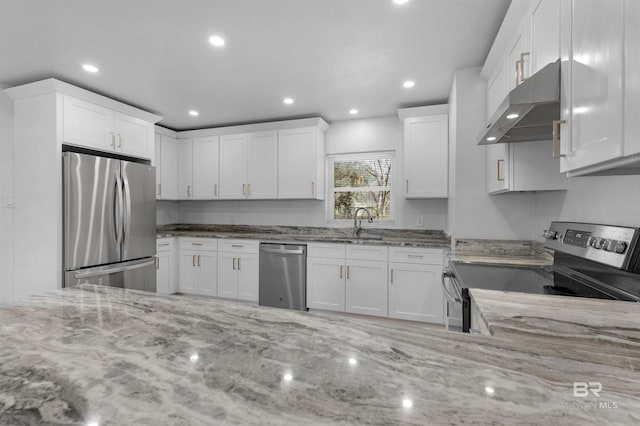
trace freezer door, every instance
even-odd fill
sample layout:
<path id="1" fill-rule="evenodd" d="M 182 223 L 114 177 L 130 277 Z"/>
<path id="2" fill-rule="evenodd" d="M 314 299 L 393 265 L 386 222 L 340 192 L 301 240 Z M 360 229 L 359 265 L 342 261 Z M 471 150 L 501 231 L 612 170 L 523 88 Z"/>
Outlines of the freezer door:
<path id="1" fill-rule="evenodd" d="M 120 161 L 112 159 L 70 152 L 65 152 L 63 157 L 64 183 L 63 189 L 64 229 L 64 266 L 66 270 L 121 261 L 121 256 L 118 215 L 120 194 L 119 186 L 120 174 Z"/>
<path id="2" fill-rule="evenodd" d="M 65 272 L 65 287 L 72 287 L 81 284 L 91 284 L 155 292 L 156 290 L 156 258 L 147 258 L 133 261 L 98 267 L 88 268 L 72 271 Z"/>
<path id="3" fill-rule="evenodd" d="M 126 161 L 122 161 L 122 181 L 124 197 L 123 209 L 124 213 L 123 220 L 123 232 L 122 261 L 154 256 L 156 252 L 156 206 L 155 183 L 155 167 Z"/>

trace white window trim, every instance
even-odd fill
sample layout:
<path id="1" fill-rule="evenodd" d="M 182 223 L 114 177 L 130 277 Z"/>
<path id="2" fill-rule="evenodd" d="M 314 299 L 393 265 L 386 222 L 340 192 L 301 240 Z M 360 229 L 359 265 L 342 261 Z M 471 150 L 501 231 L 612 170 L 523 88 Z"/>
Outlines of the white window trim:
<path id="1" fill-rule="evenodd" d="M 391 159 L 392 177 L 391 186 L 388 188 L 391 192 L 390 200 L 391 204 L 390 220 L 376 220 L 372 223 L 363 222 L 363 227 L 368 228 L 384 228 L 395 225 L 398 207 L 396 197 L 395 173 L 397 173 L 397 165 L 395 159 L 395 151 L 389 150 L 384 151 L 375 151 L 352 153 L 331 154 L 326 156 L 326 172 L 327 180 L 325 201 L 327 224 L 339 227 L 346 227 L 353 226 L 353 218 L 349 219 L 333 219 L 334 207 L 334 164 L 336 160 L 343 161 L 352 161 L 382 158 L 387 158 Z"/>

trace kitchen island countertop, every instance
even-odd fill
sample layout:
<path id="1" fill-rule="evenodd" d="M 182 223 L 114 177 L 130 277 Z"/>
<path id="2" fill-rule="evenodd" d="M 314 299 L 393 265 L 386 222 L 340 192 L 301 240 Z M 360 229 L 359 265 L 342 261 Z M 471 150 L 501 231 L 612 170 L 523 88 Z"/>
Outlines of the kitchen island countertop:
<path id="1" fill-rule="evenodd" d="M 640 362 L 638 338 L 640 321 L 624 323 L 627 330 L 611 336 L 607 327 L 592 327 L 593 338 L 574 338 L 571 332 L 560 338 L 538 328 L 513 328 L 512 332 L 494 336 L 476 336 L 436 329 L 417 323 L 321 313 L 289 311 L 215 299 L 178 295 L 168 296 L 86 285 L 36 296 L 0 308 L 0 424 L 84 424 L 93 421 L 103 424 L 259 424 L 263 425 L 338 424 L 453 424 L 477 422 L 499 424 L 638 424 L 640 420 Z M 602 383 L 601 397 L 573 397 L 573 381 Z M 566 327 L 581 327 L 582 316 Z"/>

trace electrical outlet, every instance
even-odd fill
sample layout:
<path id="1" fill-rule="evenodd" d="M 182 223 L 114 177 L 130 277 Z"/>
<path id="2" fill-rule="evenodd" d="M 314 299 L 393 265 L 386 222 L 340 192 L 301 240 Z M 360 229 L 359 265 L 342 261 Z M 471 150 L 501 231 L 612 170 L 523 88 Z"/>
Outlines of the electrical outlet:
<path id="1" fill-rule="evenodd" d="M 231 224 L 237 224 L 237 218 L 235 216 L 231 216 L 230 221 Z"/>
<path id="2" fill-rule="evenodd" d="M 417 221 L 416 223 L 418 227 L 423 227 L 424 225 L 424 216 L 420 215 L 418 216 L 417 217 Z"/>
<path id="3" fill-rule="evenodd" d="M 4 207 L 7 208 L 15 208 L 15 202 L 13 197 L 11 196 L 7 196 L 9 197 L 5 197 Z"/>

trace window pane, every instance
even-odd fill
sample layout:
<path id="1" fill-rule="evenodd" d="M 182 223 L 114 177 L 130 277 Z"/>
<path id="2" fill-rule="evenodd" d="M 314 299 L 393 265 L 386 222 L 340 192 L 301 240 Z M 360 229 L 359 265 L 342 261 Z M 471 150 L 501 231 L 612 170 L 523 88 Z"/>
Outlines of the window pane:
<path id="1" fill-rule="evenodd" d="M 334 219 L 353 219 L 354 210 L 360 207 L 364 207 L 369 210 L 374 220 L 391 220 L 390 191 L 340 192 L 334 193 Z M 366 217 L 366 212 L 360 212 L 359 217 Z"/>
<path id="2" fill-rule="evenodd" d="M 359 187 L 376 186 L 391 187 L 391 159 L 373 159 L 371 160 L 343 161 L 336 161 L 334 164 L 334 185 L 336 188 L 343 187 Z"/>

